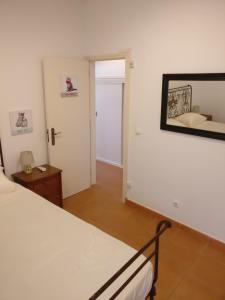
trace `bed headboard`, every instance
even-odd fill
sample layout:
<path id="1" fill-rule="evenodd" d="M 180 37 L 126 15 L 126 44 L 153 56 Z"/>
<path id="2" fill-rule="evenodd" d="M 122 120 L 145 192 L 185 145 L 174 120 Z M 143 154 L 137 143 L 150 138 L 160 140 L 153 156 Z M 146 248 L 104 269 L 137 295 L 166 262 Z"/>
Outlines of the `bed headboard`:
<path id="1" fill-rule="evenodd" d="M 5 167 L 4 166 L 4 164 L 3 155 L 1 143 L 1 138 L 0 141 L 0 162 L 1 166 Z"/>
<path id="2" fill-rule="evenodd" d="M 191 85 L 185 85 L 187 86 L 182 86 L 175 88 L 169 89 L 168 92 L 168 101 L 167 118 L 173 118 L 180 115 L 191 111 L 192 103 L 192 89 Z"/>

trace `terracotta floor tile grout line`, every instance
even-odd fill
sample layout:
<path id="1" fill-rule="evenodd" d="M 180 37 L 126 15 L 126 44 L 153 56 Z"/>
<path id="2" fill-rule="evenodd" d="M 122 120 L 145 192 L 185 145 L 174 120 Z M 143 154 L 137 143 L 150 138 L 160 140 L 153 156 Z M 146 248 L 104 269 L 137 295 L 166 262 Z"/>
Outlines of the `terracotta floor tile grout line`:
<path id="1" fill-rule="evenodd" d="M 177 284 L 174 288 L 169 297 L 168 296 L 168 300 L 169 300 L 171 296 L 175 293 L 176 289 L 181 285 L 184 280 L 189 274 L 190 271 L 196 263 L 197 260 L 198 262 L 199 257 L 196 257 L 194 261 L 191 263 L 189 267 L 183 275 Z"/>

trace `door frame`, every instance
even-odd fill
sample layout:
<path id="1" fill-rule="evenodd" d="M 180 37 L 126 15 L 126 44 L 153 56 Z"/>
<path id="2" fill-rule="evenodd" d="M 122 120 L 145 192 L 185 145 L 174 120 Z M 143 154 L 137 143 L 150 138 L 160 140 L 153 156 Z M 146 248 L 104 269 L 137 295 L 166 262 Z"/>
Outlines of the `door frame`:
<path id="1" fill-rule="evenodd" d="M 125 202 L 126 196 L 127 187 L 128 167 L 128 147 L 129 125 L 129 101 L 130 79 L 130 70 L 132 65 L 131 56 L 131 50 L 126 50 L 116 54 L 102 55 L 90 56 L 85 58 L 89 61 L 90 71 L 90 120 L 91 152 L 91 185 L 96 184 L 96 113 L 95 84 L 95 62 L 98 61 L 114 60 L 125 59 L 125 77 L 124 82 L 123 105 L 123 117 L 122 141 L 123 149 L 122 153 L 123 161 L 123 171 L 122 194 L 122 201 Z"/>

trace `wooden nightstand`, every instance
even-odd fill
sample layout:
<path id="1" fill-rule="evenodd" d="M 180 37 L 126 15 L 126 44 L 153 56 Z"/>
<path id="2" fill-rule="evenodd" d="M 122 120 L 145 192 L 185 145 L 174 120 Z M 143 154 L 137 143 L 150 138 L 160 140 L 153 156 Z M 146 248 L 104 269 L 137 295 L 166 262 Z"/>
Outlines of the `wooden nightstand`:
<path id="1" fill-rule="evenodd" d="M 212 115 L 206 114 L 201 114 L 201 115 L 206 117 L 207 121 L 212 121 Z"/>
<path id="2" fill-rule="evenodd" d="M 18 183 L 45 198 L 51 202 L 61 207 L 62 207 L 62 191 L 61 174 L 62 170 L 56 168 L 49 165 L 42 165 L 48 169 L 44 172 L 42 172 L 36 168 L 33 168 L 33 172 L 31 174 L 27 174 L 22 171 L 14 174 L 12 174 L 12 177 L 16 183 Z"/>

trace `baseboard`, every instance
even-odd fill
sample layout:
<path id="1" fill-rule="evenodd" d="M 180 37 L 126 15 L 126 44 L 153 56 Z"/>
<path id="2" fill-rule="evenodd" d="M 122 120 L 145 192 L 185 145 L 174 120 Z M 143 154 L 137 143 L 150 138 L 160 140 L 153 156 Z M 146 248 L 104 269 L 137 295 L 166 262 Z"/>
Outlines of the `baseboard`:
<path id="1" fill-rule="evenodd" d="M 214 237 L 204 232 L 199 231 L 194 228 L 183 223 L 164 214 L 162 214 L 156 210 L 150 208 L 133 200 L 130 200 L 126 198 L 125 201 L 126 202 L 129 204 L 139 207 L 141 207 L 141 208 L 154 213 L 160 217 L 161 218 L 165 218 L 171 221 L 172 222 L 177 224 L 191 231 L 193 231 L 201 235 L 211 239 L 211 240 L 216 242 L 222 245 L 223 246 L 225 246 L 225 242 Z"/>
<path id="2" fill-rule="evenodd" d="M 99 161 L 106 163 L 111 165 L 116 166 L 120 168 L 123 168 L 123 165 L 119 164 L 119 163 L 104 159 L 104 158 L 97 157 L 96 160 Z"/>

